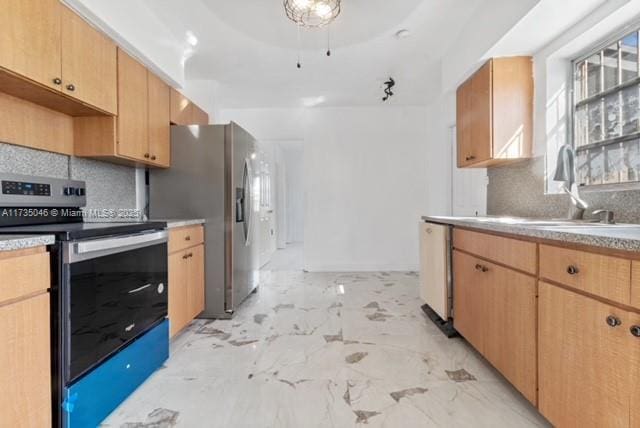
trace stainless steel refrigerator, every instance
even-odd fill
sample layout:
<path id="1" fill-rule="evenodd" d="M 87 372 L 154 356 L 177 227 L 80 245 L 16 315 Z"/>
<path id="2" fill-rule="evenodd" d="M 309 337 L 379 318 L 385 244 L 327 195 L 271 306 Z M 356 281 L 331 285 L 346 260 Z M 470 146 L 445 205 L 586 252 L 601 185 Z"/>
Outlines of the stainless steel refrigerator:
<path id="1" fill-rule="evenodd" d="M 233 122 L 227 125 L 185 126 L 171 126 L 171 168 L 164 170 L 152 170 L 149 175 L 149 216 L 153 219 L 163 218 L 174 219 L 205 218 L 205 259 L 206 303 L 201 318 L 229 318 L 240 304 L 257 288 L 259 279 L 259 268 L 258 251 L 254 224 L 257 216 L 255 210 L 259 208 L 259 186 L 255 185 L 254 162 L 256 155 L 255 139 L 244 129 Z"/>

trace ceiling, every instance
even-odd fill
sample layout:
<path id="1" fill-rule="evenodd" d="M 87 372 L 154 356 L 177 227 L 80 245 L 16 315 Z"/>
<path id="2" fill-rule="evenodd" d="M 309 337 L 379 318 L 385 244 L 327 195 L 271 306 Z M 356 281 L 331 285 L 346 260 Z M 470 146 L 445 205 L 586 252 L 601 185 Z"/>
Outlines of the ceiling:
<path id="1" fill-rule="evenodd" d="M 185 73 L 188 79 L 216 80 L 219 84 L 218 103 L 225 108 L 381 105 L 383 82 L 391 75 L 397 82 L 392 105 L 424 105 L 439 83 L 440 75 L 439 61 L 483 0 L 342 0 L 342 14 L 331 27 L 332 56 L 326 57 L 327 29 L 302 30 L 299 50 L 296 24 L 286 18 L 281 0 L 189 0 L 178 2 L 171 0 L 145 0 L 146 5 L 163 23 L 184 48 Z M 394 34 L 401 29 L 408 29 L 411 33 L 408 38 L 398 39 Z M 194 48 L 188 42 L 192 34 L 198 39 Z M 302 69 L 295 68 L 300 50 Z"/>

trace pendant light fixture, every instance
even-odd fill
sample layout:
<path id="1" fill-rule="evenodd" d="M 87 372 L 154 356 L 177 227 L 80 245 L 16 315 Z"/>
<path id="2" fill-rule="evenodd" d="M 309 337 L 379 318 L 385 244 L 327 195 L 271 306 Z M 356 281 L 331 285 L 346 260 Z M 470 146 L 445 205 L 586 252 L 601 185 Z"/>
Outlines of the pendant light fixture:
<path id="1" fill-rule="evenodd" d="M 298 35 L 298 57 L 297 68 L 301 68 L 301 38 L 300 34 L 301 28 L 316 28 L 327 27 L 327 48 L 326 55 L 331 57 L 331 42 L 329 26 L 338 16 L 341 11 L 341 0 L 284 0 L 284 6 L 287 17 L 297 25 Z"/>

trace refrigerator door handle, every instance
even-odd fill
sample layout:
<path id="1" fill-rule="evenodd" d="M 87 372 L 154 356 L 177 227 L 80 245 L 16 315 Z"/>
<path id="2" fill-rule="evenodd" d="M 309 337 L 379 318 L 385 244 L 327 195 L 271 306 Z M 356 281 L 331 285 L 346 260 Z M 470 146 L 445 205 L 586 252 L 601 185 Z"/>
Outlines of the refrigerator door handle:
<path id="1" fill-rule="evenodd" d="M 244 219 L 245 245 L 247 246 L 251 245 L 251 238 L 253 219 L 253 183 L 251 163 L 249 159 L 245 158 L 244 174 L 243 178 L 244 200 Z"/>

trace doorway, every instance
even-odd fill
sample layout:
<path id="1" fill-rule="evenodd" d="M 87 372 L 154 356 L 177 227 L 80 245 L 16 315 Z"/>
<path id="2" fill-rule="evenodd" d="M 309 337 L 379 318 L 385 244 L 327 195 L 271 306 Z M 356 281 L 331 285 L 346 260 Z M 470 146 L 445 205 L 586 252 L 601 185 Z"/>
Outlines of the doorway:
<path id="1" fill-rule="evenodd" d="M 304 231 L 305 195 L 304 150 L 302 141 L 267 141 L 259 143 L 260 151 L 260 179 L 261 201 L 259 233 L 261 242 L 260 258 L 262 270 L 271 271 L 299 271 L 304 269 Z"/>

